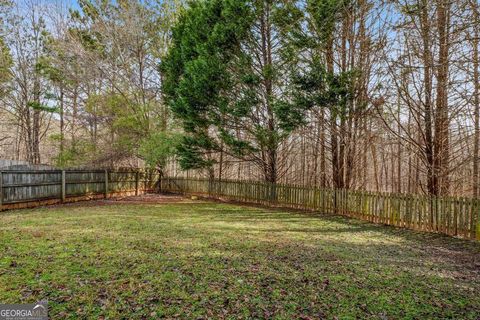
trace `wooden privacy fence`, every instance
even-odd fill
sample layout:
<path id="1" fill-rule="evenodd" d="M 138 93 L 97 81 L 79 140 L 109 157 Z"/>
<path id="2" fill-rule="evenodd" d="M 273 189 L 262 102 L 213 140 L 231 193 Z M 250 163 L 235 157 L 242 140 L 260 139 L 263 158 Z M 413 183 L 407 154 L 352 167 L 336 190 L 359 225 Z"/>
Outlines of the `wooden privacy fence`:
<path id="1" fill-rule="evenodd" d="M 13 171 L 0 171 L 0 210 L 14 208 L 36 206 L 36 205 L 75 201 L 87 199 L 112 197 L 116 195 L 131 194 L 137 194 L 152 189 L 159 176 L 142 170 L 127 171 L 101 170 L 15 170 Z"/>
<path id="2" fill-rule="evenodd" d="M 323 189 L 291 185 L 271 184 L 258 182 L 229 180 L 223 181 L 212 181 L 205 179 L 195 179 L 175 178 L 167 177 L 160 182 L 162 191 L 201 194 L 219 198 L 224 198 L 237 201 L 319 211 L 323 213 L 328 213 L 344 215 L 378 223 L 417 230 L 440 233 L 467 238 L 480 240 L 480 199 L 456 197 L 430 197 L 420 195 L 385 193 L 345 190 Z"/>

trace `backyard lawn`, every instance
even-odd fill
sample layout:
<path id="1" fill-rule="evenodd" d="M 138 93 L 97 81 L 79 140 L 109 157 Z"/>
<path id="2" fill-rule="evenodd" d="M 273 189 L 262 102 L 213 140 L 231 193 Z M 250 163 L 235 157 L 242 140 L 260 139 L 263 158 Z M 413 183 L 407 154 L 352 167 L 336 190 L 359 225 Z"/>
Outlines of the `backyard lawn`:
<path id="1" fill-rule="evenodd" d="M 169 318 L 196 319 L 217 318 L 338 319 L 427 319 L 431 318 L 476 319 L 480 318 L 480 243 L 386 227 L 340 217 L 199 201 L 182 201 L 175 203 L 98 202 L 5 212 L 0 214 L 0 303 L 26 303 L 48 298 L 51 319 L 146 319 Z"/>

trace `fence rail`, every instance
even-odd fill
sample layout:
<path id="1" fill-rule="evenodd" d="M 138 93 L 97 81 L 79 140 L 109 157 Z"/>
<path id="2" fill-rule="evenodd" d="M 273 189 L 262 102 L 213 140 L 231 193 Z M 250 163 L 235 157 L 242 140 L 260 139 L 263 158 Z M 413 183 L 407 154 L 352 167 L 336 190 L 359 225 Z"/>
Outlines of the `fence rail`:
<path id="1" fill-rule="evenodd" d="M 37 203 L 45 203 L 68 202 L 79 200 L 86 198 L 112 197 L 119 194 L 137 194 L 152 189 L 158 177 L 156 174 L 139 170 L 125 171 L 103 170 L 10 170 L 6 171 L 0 171 L 0 210 L 5 209 L 29 206 L 33 206 Z"/>
<path id="2" fill-rule="evenodd" d="M 440 233 L 448 235 L 480 240 L 480 199 L 457 197 L 433 197 L 409 194 L 380 193 L 346 190 L 322 189 L 292 185 L 270 184 L 257 182 L 228 180 L 224 181 L 212 181 L 204 179 L 173 178 L 169 177 L 162 180 L 161 187 L 163 191 L 200 194 L 218 198 L 224 198 L 237 201 L 311 210 L 348 216 L 377 223 L 417 230 Z"/>

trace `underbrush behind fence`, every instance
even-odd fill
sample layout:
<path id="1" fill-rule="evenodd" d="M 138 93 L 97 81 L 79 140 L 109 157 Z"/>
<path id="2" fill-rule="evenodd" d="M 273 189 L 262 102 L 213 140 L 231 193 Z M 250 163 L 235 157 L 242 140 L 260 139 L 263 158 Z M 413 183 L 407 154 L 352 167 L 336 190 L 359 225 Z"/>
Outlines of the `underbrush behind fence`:
<path id="1" fill-rule="evenodd" d="M 221 181 L 204 179 L 169 178 L 162 179 L 161 187 L 162 191 L 200 194 L 215 198 L 223 198 L 235 201 L 318 211 L 324 213 L 338 214 L 378 223 L 416 230 L 440 233 L 460 237 L 480 240 L 480 199 L 460 197 L 434 197 L 419 195 L 371 192 L 347 190 L 323 189 L 293 185 L 271 184 L 259 182 L 228 180 Z"/>

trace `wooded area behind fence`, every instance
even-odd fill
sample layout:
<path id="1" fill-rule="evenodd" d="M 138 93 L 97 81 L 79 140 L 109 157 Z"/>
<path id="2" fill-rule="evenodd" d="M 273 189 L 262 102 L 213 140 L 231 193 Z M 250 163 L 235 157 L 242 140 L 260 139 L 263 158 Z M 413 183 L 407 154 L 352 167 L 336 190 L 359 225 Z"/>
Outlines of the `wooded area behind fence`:
<path id="1" fill-rule="evenodd" d="M 40 204 L 46 204 L 75 201 L 84 199 L 112 197 L 116 195 L 127 194 L 136 194 L 153 189 L 155 181 L 158 181 L 158 175 L 139 170 L 120 171 L 106 170 L 12 170 L 0 172 L 0 210 L 4 209 L 34 206 Z"/>
<path id="2" fill-rule="evenodd" d="M 440 233 L 467 238 L 480 240 L 480 199 L 456 197 L 432 197 L 420 195 L 384 193 L 346 190 L 323 189 L 293 185 L 270 184 L 258 182 L 244 181 L 211 181 L 204 179 L 164 178 L 161 184 L 162 191 L 202 194 L 217 198 L 224 198 L 237 201 L 319 211 L 323 213 L 339 214 L 378 223 L 417 230 Z"/>

